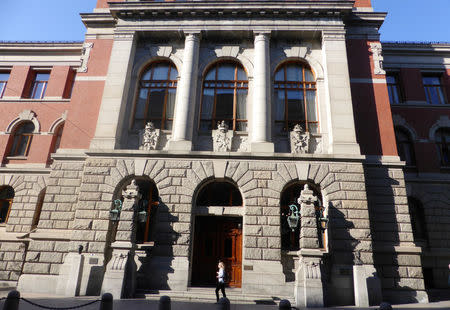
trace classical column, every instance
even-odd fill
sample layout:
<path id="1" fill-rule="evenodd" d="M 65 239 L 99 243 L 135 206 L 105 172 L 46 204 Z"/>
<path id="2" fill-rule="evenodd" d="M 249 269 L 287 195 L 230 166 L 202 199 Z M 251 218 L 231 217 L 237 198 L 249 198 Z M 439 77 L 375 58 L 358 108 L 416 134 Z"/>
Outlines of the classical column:
<path id="1" fill-rule="evenodd" d="M 135 291 L 136 275 L 136 265 L 134 258 L 136 248 L 135 241 L 136 236 L 135 217 L 135 206 L 141 197 L 139 189 L 134 179 L 122 193 L 124 198 L 122 209 L 120 216 L 120 220 L 118 224 L 115 241 L 111 246 L 112 250 L 112 256 L 107 265 L 102 287 L 102 293 L 108 292 L 112 294 L 115 299 L 132 297 Z"/>
<path id="2" fill-rule="evenodd" d="M 327 109 L 329 124 L 329 143 L 330 153 L 337 154 L 345 154 L 360 155 L 360 149 L 356 139 L 355 126 L 350 85 L 349 73 L 345 37 L 345 30 L 332 32 L 322 32 L 322 50 L 324 55 L 326 70 L 326 83 L 328 87 Z"/>
<path id="3" fill-rule="evenodd" d="M 200 37 L 200 32 L 193 32 L 191 33 L 186 33 L 184 52 L 183 59 L 183 64 L 179 83 L 177 88 L 176 103 L 174 114 L 174 120 L 172 132 L 172 137 L 169 143 L 169 150 L 192 150 L 192 144 L 193 117 L 196 107 L 195 100 L 199 53 Z"/>
<path id="4" fill-rule="evenodd" d="M 124 34 L 117 34 L 115 35 L 108 68 L 97 124 L 95 135 L 90 144 L 90 149 L 114 149 L 119 146 L 121 133 L 124 122 L 125 109 L 127 104 L 128 94 L 130 87 L 130 79 L 132 67 L 134 59 L 136 44 L 136 37 L 135 33 L 128 33 Z"/>
<path id="5" fill-rule="evenodd" d="M 254 66 L 253 89 L 253 98 L 252 117 L 251 122 L 252 126 L 251 137 L 251 152 L 274 152 L 274 145 L 271 141 L 270 132 L 271 134 L 271 119 L 270 115 L 271 111 L 271 104 L 270 91 L 271 87 L 270 80 L 270 65 L 269 32 L 255 32 L 254 47 Z"/>

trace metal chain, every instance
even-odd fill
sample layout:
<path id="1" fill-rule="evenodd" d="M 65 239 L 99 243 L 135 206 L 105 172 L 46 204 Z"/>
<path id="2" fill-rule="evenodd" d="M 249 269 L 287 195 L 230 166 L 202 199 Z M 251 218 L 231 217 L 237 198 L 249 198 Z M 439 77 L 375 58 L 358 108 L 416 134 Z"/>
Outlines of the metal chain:
<path id="1" fill-rule="evenodd" d="M 80 305 L 69 307 L 53 307 L 41 305 L 33 302 L 27 299 L 22 297 L 21 299 L 26 302 L 30 304 L 41 308 L 53 310 L 65 310 L 82 308 L 83 307 L 88 306 L 95 303 L 101 301 L 99 300 L 95 300 L 82 305 Z"/>

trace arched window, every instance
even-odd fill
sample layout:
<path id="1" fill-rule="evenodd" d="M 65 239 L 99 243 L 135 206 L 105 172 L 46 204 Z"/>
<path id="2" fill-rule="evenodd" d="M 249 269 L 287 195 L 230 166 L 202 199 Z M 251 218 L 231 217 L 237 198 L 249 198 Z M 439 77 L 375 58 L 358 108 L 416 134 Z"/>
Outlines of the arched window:
<path id="1" fill-rule="evenodd" d="M 198 195 L 197 202 L 197 206 L 242 206 L 242 197 L 238 189 L 232 183 L 216 181 L 208 184 L 201 189 Z"/>
<path id="2" fill-rule="evenodd" d="M 246 106 L 248 87 L 248 78 L 243 68 L 239 63 L 233 62 L 218 62 L 209 68 L 204 78 L 203 85 L 203 91 L 200 122 L 200 130 L 209 130 L 216 129 L 217 123 L 223 120 L 228 124 L 230 130 L 247 131 Z"/>
<path id="3" fill-rule="evenodd" d="M 40 193 L 38 197 L 38 202 L 37 200 L 36 208 L 34 213 L 32 222 L 31 229 L 33 229 L 37 227 L 40 219 L 40 216 L 43 204 L 46 191 L 46 189 L 43 189 Z"/>
<path id="4" fill-rule="evenodd" d="M 62 123 L 62 124 L 58 126 L 54 133 L 54 135 L 52 143 L 51 153 L 57 153 L 55 152 L 59 149 L 62 135 L 64 126 L 64 123 Z"/>
<path id="5" fill-rule="evenodd" d="M 299 211 L 301 206 L 297 202 L 301 192 L 304 188 L 305 183 L 299 182 L 290 185 L 283 190 L 280 203 L 281 213 L 280 211 L 281 247 L 284 250 L 299 250 L 300 222 L 293 232 L 289 226 L 287 217 L 291 215 L 291 211 L 289 206 L 296 205 Z M 323 215 L 324 208 L 322 202 L 320 193 L 316 190 L 314 186 L 310 186 L 318 200 L 315 205 L 317 219 Z M 319 221 L 317 221 L 319 248 L 325 248 L 325 229 Z"/>
<path id="6" fill-rule="evenodd" d="M 9 155 L 12 156 L 27 156 L 29 151 L 33 134 L 35 127 L 32 122 L 24 122 L 17 127 L 13 134 L 13 139 L 12 144 Z"/>
<path id="7" fill-rule="evenodd" d="M 15 194 L 14 189 L 10 186 L 4 186 L 0 187 L 0 223 L 6 223 L 8 219 L 12 204 L 13 199 Z"/>
<path id="8" fill-rule="evenodd" d="M 436 143 L 440 157 L 442 167 L 443 166 L 450 166 L 450 128 L 441 128 L 437 130 L 435 135 L 436 139 Z"/>
<path id="9" fill-rule="evenodd" d="M 408 197 L 408 205 L 411 219 L 411 223 L 413 232 L 414 240 L 417 241 L 428 242 L 428 236 L 426 226 L 426 219 L 422 203 L 417 199 L 413 197 Z"/>
<path id="10" fill-rule="evenodd" d="M 156 128 L 171 130 L 173 121 L 177 83 L 178 71 L 172 63 L 167 61 L 156 62 L 151 63 L 142 74 L 139 83 L 138 96 L 136 102 L 134 113 L 134 118 L 133 129 L 140 130 L 144 128 L 147 122 L 153 122 Z"/>
<path id="11" fill-rule="evenodd" d="M 275 74 L 274 85 L 275 126 L 277 133 L 289 131 L 299 122 L 305 130 L 313 133 L 318 132 L 318 120 L 316 100 L 316 84 L 314 75 L 310 69 L 302 63 L 298 62 L 287 62 L 279 67 Z"/>
<path id="12" fill-rule="evenodd" d="M 409 134 L 403 129 L 399 128 L 395 128 L 395 134 L 397 146 L 398 154 L 401 160 L 406 162 L 407 167 L 408 166 L 414 166 L 416 165 L 414 148 L 413 142 L 412 142 Z"/>

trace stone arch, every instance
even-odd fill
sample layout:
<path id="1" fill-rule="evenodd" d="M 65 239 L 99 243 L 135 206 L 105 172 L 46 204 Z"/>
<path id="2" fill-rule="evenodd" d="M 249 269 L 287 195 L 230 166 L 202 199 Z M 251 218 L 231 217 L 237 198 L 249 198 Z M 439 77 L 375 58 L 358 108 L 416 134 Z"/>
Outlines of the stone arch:
<path id="1" fill-rule="evenodd" d="M 17 126 L 22 123 L 26 121 L 31 121 L 34 125 L 34 130 L 33 134 L 38 134 L 40 131 L 40 124 L 36 116 L 36 113 L 31 110 L 24 110 L 20 113 L 19 113 L 18 117 L 11 121 L 8 125 L 5 132 L 7 134 L 11 134 L 16 127 Z"/>
<path id="2" fill-rule="evenodd" d="M 446 127 L 450 128 L 450 120 L 448 116 L 441 116 L 433 125 L 430 129 L 429 132 L 429 137 L 430 141 L 435 141 L 435 135 L 438 129 L 443 128 L 441 127 Z"/>
<path id="3" fill-rule="evenodd" d="M 60 117 L 53 122 L 49 129 L 49 134 L 55 134 L 56 129 L 66 121 L 67 117 L 67 111 L 68 113 L 67 109 Z"/>
<path id="4" fill-rule="evenodd" d="M 290 48 L 286 48 L 282 51 L 284 52 L 272 61 L 271 66 L 271 76 L 273 77 L 278 67 L 283 63 L 287 61 L 297 61 L 302 62 L 308 64 L 311 68 L 314 74 L 315 74 L 316 80 L 324 80 L 324 70 L 322 65 L 320 61 L 313 56 L 310 51 L 312 46 L 307 45 L 305 46 L 294 46 Z"/>
<path id="5" fill-rule="evenodd" d="M 399 127 L 403 129 L 408 132 L 413 142 L 418 140 L 418 138 L 417 134 L 414 128 L 401 116 L 397 114 L 393 115 L 393 117 L 394 127 Z"/>
<path id="6" fill-rule="evenodd" d="M 212 65 L 218 62 L 223 60 L 227 60 L 236 61 L 241 64 L 246 72 L 248 80 L 251 80 L 253 76 L 253 63 L 240 51 L 239 47 L 235 47 L 223 46 L 224 47 L 209 51 L 211 52 L 205 58 L 200 61 L 198 71 L 202 80 L 205 74 Z"/>
<path id="7" fill-rule="evenodd" d="M 137 81 L 141 75 L 148 66 L 149 65 L 154 62 L 163 61 L 167 61 L 173 63 L 173 64 L 176 68 L 178 72 L 178 79 L 181 72 L 182 66 L 182 60 L 175 55 L 174 54 L 170 54 L 166 56 L 165 54 L 159 55 L 155 54 L 150 56 L 152 57 L 148 58 L 143 58 L 136 62 L 136 64 L 135 64 L 132 72 L 132 76 L 136 78 Z"/>

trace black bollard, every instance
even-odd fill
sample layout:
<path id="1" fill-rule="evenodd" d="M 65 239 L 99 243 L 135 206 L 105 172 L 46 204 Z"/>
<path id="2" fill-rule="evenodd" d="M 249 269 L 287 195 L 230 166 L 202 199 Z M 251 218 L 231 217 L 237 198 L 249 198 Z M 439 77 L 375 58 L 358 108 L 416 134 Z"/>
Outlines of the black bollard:
<path id="1" fill-rule="evenodd" d="M 284 299 L 280 301 L 279 306 L 279 310 L 291 310 L 291 304 L 289 300 Z"/>
<path id="2" fill-rule="evenodd" d="M 8 293 L 8 294 L 3 307 L 3 310 L 18 310 L 19 308 L 20 297 L 20 293 L 18 291 L 14 290 L 13 290 Z"/>
<path id="3" fill-rule="evenodd" d="M 382 302 L 379 307 L 379 310 L 391 310 L 393 309 L 391 305 L 392 304 L 390 304 L 386 302 Z"/>
<path id="4" fill-rule="evenodd" d="M 112 294 L 108 293 L 104 293 L 102 296 L 100 304 L 99 310 L 113 310 L 113 298 Z"/>
<path id="5" fill-rule="evenodd" d="M 216 309 L 221 310 L 230 310 L 230 302 L 228 298 L 224 297 L 222 297 L 217 304 L 217 305 Z"/>
<path id="6" fill-rule="evenodd" d="M 169 296 L 161 296 L 159 300 L 159 303 L 158 310 L 170 310 L 171 308 L 171 300 Z"/>

